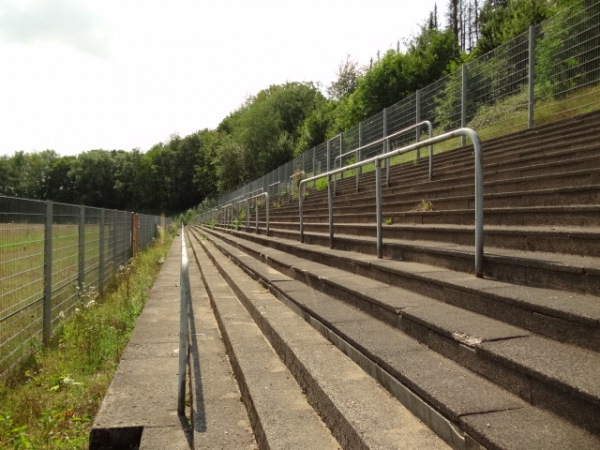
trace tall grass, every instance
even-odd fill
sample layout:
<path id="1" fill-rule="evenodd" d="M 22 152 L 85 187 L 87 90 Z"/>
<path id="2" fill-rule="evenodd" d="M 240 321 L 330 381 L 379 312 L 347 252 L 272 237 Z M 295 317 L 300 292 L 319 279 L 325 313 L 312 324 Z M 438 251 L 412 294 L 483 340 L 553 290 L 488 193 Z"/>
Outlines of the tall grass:
<path id="1" fill-rule="evenodd" d="M 0 449 L 87 449 L 91 425 L 137 319 L 160 267 L 156 262 L 167 254 L 172 237 L 168 237 L 165 242 L 152 247 L 125 266 L 120 267 L 115 284 L 108 289 L 102 298 L 96 298 L 95 292 L 81 292 L 74 317 L 62 322 L 53 338 L 51 345 L 44 347 L 35 344 L 30 358 L 19 368 L 0 381 Z"/>

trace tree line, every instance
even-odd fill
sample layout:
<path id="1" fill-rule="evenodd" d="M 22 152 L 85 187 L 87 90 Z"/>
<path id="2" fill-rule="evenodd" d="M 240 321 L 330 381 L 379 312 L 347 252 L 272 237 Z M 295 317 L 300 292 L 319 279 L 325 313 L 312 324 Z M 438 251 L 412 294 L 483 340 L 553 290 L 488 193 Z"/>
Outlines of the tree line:
<path id="1" fill-rule="evenodd" d="M 418 34 L 405 42 L 405 50 L 401 50 L 400 45 L 381 54 L 367 66 L 361 66 L 349 56 L 339 65 L 335 80 L 324 89 L 311 82 L 292 82 L 271 86 L 250 97 L 236 110 L 223 119 L 216 129 L 204 129 L 184 137 L 174 135 L 166 142 L 158 143 L 146 152 L 101 149 L 84 152 L 76 156 L 61 156 L 53 150 L 29 153 L 20 151 L 11 156 L 0 157 L 0 194 L 5 195 L 128 210 L 174 213 L 188 209 L 266 174 L 300 154 L 388 107 L 453 71 L 458 65 L 492 50 L 527 30 L 529 26 L 553 15 L 561 8 L 575 4 L 577 0 L 448 0 L 445 18 L 446 26 L 442 27 L 437 6 L 423 23 Z"/>

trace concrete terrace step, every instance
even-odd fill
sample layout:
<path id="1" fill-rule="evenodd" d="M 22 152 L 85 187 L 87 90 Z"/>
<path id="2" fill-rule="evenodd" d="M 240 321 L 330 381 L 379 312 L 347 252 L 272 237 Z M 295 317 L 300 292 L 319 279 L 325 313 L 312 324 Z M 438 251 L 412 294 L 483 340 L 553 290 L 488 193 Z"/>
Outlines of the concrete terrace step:
<path id="1" fill-rule="evenodd" d="M 380 259 L 370 255 L 306 244 L 279 238 L 234 232 L 221 233 L 217 235 L 222 239 L 230 240 L 245 251 L 258 254 L 270 249 L 281 251 L 312 261 L 316 261 L 396 286 L 410 289 L 418 293 L 485 315 L 548 337 L 595 350 L 600 352 L 600 303 L 597 296 L 550 289 L 516 285 L 489 279 L 478 279 L 466 274 L 426 264 L 412 262 Z M 216 230 L 205 230 L 206 234 Z"/>
<path id="2" fill-rule="evenodd" d="M 231 288 L 222 278 L 216 269 L 209 264 L 206 257 L 193 242 L 192 247 L 201 271 L 204 284 L 209 296 L 241 393 L 241 398 L 248 412 L 256 440 L 260 448 L 282 448 L 299 449 L 314 448 L 333 449 L 338 448 L 337 443 L 308 402 L 301 389 L 252 319 Z"/>
<path id="3" fill-rule="evenodd" d="M 532 155 L 511 159 L 511 155 L 503 154 L 494 159 L 485 154 L 483 167 L 485 180 L 490 181 L 511 178 L 518 176 L 534 176 L 558 174 L 569 171 L 590 170 L 600 168 L 600 160 L 599 155 L 600 145 L 596 142 L 583 147 L 569 150 L 558 149 L 552 152 L 545 152 L 544 156 Z M 442 155 L 434 156 L 433 181 L 429 180 L 426 160 L 417 165 L 411 163 L 394 166 L 390 172 L 389 186 L 403 188 L 414 187 L 415 181 L 425 183 L 457 178 L 462 179 L 473 180 L 473 171 L 474 163 L 471 155 L 468 159 L 440 161 Z M 338 181 L 337 191 L 341 193 L 355 190 L 356 176 L 347 176 Z M 361 174 L 360 185 L 364 190 L 374 183 L 374 171 Z"/>
<path id="4" fill-rule="evenodd" d="M 484 208 L 521 207 L 576 205 L 600 205 L 600 185 L 587 185 L 556 188 L 506 192 L 498 193 L 484 193 Z M 403 195 L 399 198 L 386 196 L 382 201 L 383 215 L 392 215 L 398 212 L 414 211 L 424 200 L 428 202 L 430 208 L 437 211 L 447 211 L 459 209 L 474 209 L 474 194 L 462 195 L 443 197 L 425 196 L 420 193 L 415 193 L 411 195 Z M 372 213 L 372 221 L 375 221 L 375 202 L 374 194 L 372 199 L 361 201 L 357 198 L 350 209 L 348 205 L 338 204 L 334 199 L 333 204 L 334 215 L 338 214 L 342 217 L 352 214 L 365 214 Z M 306 218 L 313 216 L 322 217 L 327 217 L 327 204 L 323 203 L 319 205 L 304 205 L 303 213 Z M 275 219 L 279 216 L 274 210 L 271 216 Z"/>
<path id="5" fill-rule="evenodd" d="M 484 241 L 486 246 L 521 250 L 569 254 L 596 257 L 600 254 L 600 227 L 546 227 L 495 226 L 487 225 L 484 230 Z M 399 239 L 411 241 L 431 241 L 463 245 L 472 245 L 474 241 L 474 227 L 467 225 L 446 225 L 385 224 L 382 231 L 384 241 L 391 239 Z M 334 223 L 334 235 L 354 235 L 362 237 L 376 238 L 376 225 L 367 223 Z M 270 229 L 273 235 L 277 235 L 279 230 L 298 232 L 299 228 L 298 223 L 288 222 L 271 222 Z M 328 222 L 314 223 L 308 222 L 304 224 L 305 233 L 328 233 Z"/>
<path id="6" fill-rule="evenodd" d="M 596 227 L 600 226 L 600 205 L 574 205 L 566 206 L 559 206 L 512 207 L 494 208 L 484 208 L 484 219 L 486 225 L 535 226 L 555 226 Z M 434 224 L 472 225 L 474 221 L 474 213 L 472 209 L 442 210 L 421 210 L 415 207 L 412 211 L 396 212 L 391 216 L 393 223 L 416 224 L 428 225 Z M 360 215 L 348 213 L 334 215 L 334 223 L 375 223 L 374 214 L 366 214 Z M 276 216 L 270 218 L 273 223 L 278 220 L 299 224 L 298 213 L 285 216 Z M 305 218 L 305 222 L 322 223 L 328 222 L 328 214 L 314 214 L 310 219 Z M 254 218 L 251 222 L 251 227 L 255 226 Z M 264 223 L 258 223 L 264 228 Z"/>
<path id="7" fill-rule="evenodd" d="M 569 187 L 582 185 L 597 184 L 600 180 L 600 156 L 596 156 L 575 160 L 531 165 L 505 168 L 489 167 L 484 167 L 484 192 L 501 192 L 515 190 Z M 425 173 L 421 176 L 412 178 L 404 177 L 391 178 L 389 187 L 383 187 L 383 196 L 389 196 L 410 195 L 418 192 L 423 199 L 430 195 L 437 195 L 441 192 L 460 192 L 464 190 L 471 193 L 474 189 L 473 168 L 472 164 L 463 171 L 444 174 L 437 174 L 431 182 Z M 347 198 L 356 199 L 372 200 L 374 196 L 374 177 L 372 173 L 362 174 L 358 193 L 356 189 L 356 178 L 345 178 L 336 182 L 336 201 L 343 203 Z M 305 199 L 306 204 L 326 202 L 327 196 L 325 191 L 311 191 Z M 290 208 L 289 204 L 282 208 Z M 596 153 L 600 153 L 598 148 Z"/>
<path id="8" fill-rule="evenodd" d="M 597 167 L 597 161 L 599 146 L 595 135 L 588 130 L 586 135 L 574 134 L 560 136 L 559 140 L 553 139 L 550 143 L 542 136 L 537 136 L 529 141 L 522 142 L 511 148 L 502 139 L 494 145 L 488 142 L 484 143 L 484 172 L 492 175 L 496 172 L 519 169 L 525 172 L 534 170 L 545 171 L 560 165 L 578 167 L 578 161 L 590 159 L 590 166 Z M 434 155 L 434 178 L 457 176 L 465 173 L 472 176 L 472 169 L 474 162 L 472 154 L 472 147 L 463 147 Z M 390 175 L 390 183 L 394 185 L 403 181 L 427 177 L 427 158 L 422 158 L 420 164 L 409 163 L 394 165 Z M 374 179 L 373 171 L 363 174 L 366 180 Z"/>
<path id="9" fill-rule="evenodd" d="M 473 439 L 489 448 L 564 448 L 593 448 L 599 444 L 598 438 L 580 428 L 567 423 L 552 414 L 528 404 L 516 395 L 507 392 L 483 377 L 462 367 L 459 362 L 476 371 L 485 372 L 493 379 L 493 368 L 481 368 L 487 364 L 502 366 L 504 359 L 510 362 L 500 376 L 496 373 L 496 381 L 511 372 L 513 382 L 519 377 L 513 369 L 519 366 L 528 373 L 520 387 L 529 391 L 517 393 L 523 397 L 544 404 L 543 394 L 530 384 L 532 376 L 543 385 L 545 377 L 556 379 L 549 364 L 513 356 L 520 351 L 505 343 L 510 342 L 518 347 L 532 345 L 529 349 L 547 346 L 547 341 L 536 342 L 528 332 L 485 318 L 478 324 L 466 318 L 455 328 L 446 328 L 453 323 L 445 308 L 454 308 L 450 305 L 443 305 L 441 310 L 434 314 L 434 304 L 413 296 L 395 295 L 395 288 L 365 279 L 358 279 L 356 275 L 343 274 L 314 262 L 299 260 L 284 253 L 270 250 L 263 254 L 265 260 L 281 259 L 279 266 L 289 267 L 283 275 L 216 238 L 211 237 L 222 250 L 289 303 L 334 342 L 338 342 L 375 377 L 394 393 L 398 382 L 404 388 L 398 396 L 407 389 L 416 394 L 468 434 L 467 440 Z M 560 400 L 563 406 L 579 393 L 599 390 L 594 373 L 599 360 L 595 352 L 553 342 L 550 353 L 563 349 L 575 358 L 590 364 L 578 387 L 565 388 L 572 393 Z M 362 310 L 336 299 L 316 289 L 319 279 L 345 286 L 352 292 L 369 292 L 369 296 L 379 295 L 379 305 L 363 306 Z M 550 425 L 552 437 L 532 431 L 542 417 Z M 596 412 L 598 393 L 592 393 L 591 404 L 574 402 L 589 412 Z M 471 353 L 481 353 L 481 348 L 497 355 L 483 362 L 487 356 L 475 363 Z M 515 443 L 511 428 L 528 429 L 523 434 L 526 438 Z M 503 416 L 506 422 L 485 420 L 491 410 Z M 285 275 L 304 280 L 312 279 L 309 285 L 286 279 Z M 418 335 L 429 346 L 439 352 L 432 352 L 414 339 Z M 594 420 L 586 420 L 585 425 L 596 433 Z M 582 409 L 568 408 L 579 419 Z M 574 436 L 579 436 L 583 440 L 567 444 Z M 471 351 L 459 350 L 466 345 Z M 396 314 L 398 323 L 391 323 Z M 499 351 L 492 349 L 499 342 Z M 592 384 L 587 389 L 585 380 Z M 308 275 L 314 271 L 321 275 Z"/>
<path id="10" fill-rule="evenodd" d="M 484 273 L 487 277 L 516 284 L 546 287 L 596 295 L 600 292 L 600 259 L 596 257 L 589 257 L 542 252 L 535 252 L 505 248 L 492 248 L 488 246 L 484 251 Z M 463 245 L 430 241 L 417 241 L 397 239 L 388 239 L 383 241 L 383 256 L 394 260 L 418 262 L 467 273 L 474 273 L 474 254 L 473 245 Z M 353 251 L 372 255 L 376 254 L 376 240 L 352 235 L 334 235 L 335 248 L 348 251 Z M 329 233 L 305 233 L 304 238 L 306 243 L 327 247 L 330 246 Z M 283 231 L 274 229 L 269 231 L 272 236 L 299 241 L 299 231 Z"/>
<path id="11" fill-rule="evenodd" d="M 226 341 L 230 341 L 231 359 L 244 361 L 238 369 L 240 379 L 251 378 L 256 386 L 248 403 L 264 405 L 265 410 L 255 419 L 260 428 L 273 428 L 273 432 L 258 440 L 262 448 L 339 448 L 363 448 L 442 449 L 448 446 L 407 410 L 391 398 L 382 388 L 354 363 L 299 317 L 268 293 L 222 255 L 218 254 L 209 246 L 194 239 L 192 245 L 209 291 L 214 290 L 211 299 L 220 321 Z M 280 384 L 292 384 L 290 370 L 303 391 L 335 435 L 340 445 L 318 425 L 306 420 L 304 406 L 299 413 L 298 403 L 305 404 L 300 399 L 290 395 L 287 389 L 281 389 Z M 258 335 L 259 329 L 274 347 L 267 348 Z M 461 440 L 450 427 L 448 432 L 451 442 Z M 275 350 L 289 368 L 273 368 L 282 364 L 272 351 Z M 236 293 L 235 301 L 231 294 L 232 290 Z M 265 371 L 261 366 L 267 366 L 270 370 Z M 287 277 L 277 276 L 281 281 Z"/>

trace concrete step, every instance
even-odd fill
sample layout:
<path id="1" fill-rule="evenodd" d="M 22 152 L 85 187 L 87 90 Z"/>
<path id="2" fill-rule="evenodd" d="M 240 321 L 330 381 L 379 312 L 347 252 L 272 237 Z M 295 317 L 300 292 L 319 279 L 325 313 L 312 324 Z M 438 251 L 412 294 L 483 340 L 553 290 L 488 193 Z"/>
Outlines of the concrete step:
<path id="1" fill-rule="evenodd" d="M 600 147 L 594 134 L 581 138 L 565 137 L 549 146 L 543 142 L 539 142 L 540 138 L 532 144 L 531 149 L 522 144 L 517 149 L 503 148 L 500 145 L 498 150 L 492 150 L 486 145 L 484 149 L 484 175 L 493 179 L 503 174 L 513 177 L 515 172 L 525 175 L 539 175 L 539 174 L 598 167 L 598 156 Z M 464 176 L 473 177 L 473 160 L 471 148 L 467 147 L 461 149 L 434 155 L 434 180 Z M 413 185 L 415 180 L 428 181 L 427 160 L 422 159 L 420 164 L 409 163 L 399 164 L 392 167 L 389 182 L 391 186 Z M 355 176 L 347 176 L 338 182 L 338 190 L 342 192 L 355 190 Z M 372 170 L 361 175 L 361 185 L 373 184 L 374 174 Z"/>
<path id="2" fill-rule="evenodd" d="M 485 159 L 483 169 L 485 182 L 521 176 L 548 176 L 573 171 L 597 169 L 600 167 L 600 146 L 597 142 L 580 148 L 576 151 L 571 149 L 567 150 L 559 149 L 551 153 L 547 152 L 541 157 L 535 154 L 510 160 L 510 155 L 503 154 L 495 160 L 491 158 Z M 468 160 L 453 162 L 444 162 L 437 159 L 441 156 L 434 156 L 434 172 L 433 181 L 429 180 L 426 160 L 420 164 L 401 164 L 393 167 L 390 172 L 390 176 L 388 185 L 392 188 L 417 190 L 422 185 L 430 184 L 435 181 L 442 182 L 449 179 L 462 179 L 473 184 L 474 163 L 471 156 Z M 356 192 L 356 176 L 346 176 L 337 181 L 336 192 L 340 194 Z M 372 190 L 374 181 L 374 171 L 363 172 L 360 177 L 360 190 Z M 560 186 L 560 180 L 556 180 L 554 187 Z M 384 170 L 384 181 L 386 176 Z"/>
<path id="3" fill-rule="evenodd" d="M 484 219 L 486 225 L 527 226 L 553 226 L 596 227 L 600 226 L 600 205 L 570 205 L 566 206 L 503 207 L 499 208 L 484 208 Z M 472 209 L 442 210 L 424 210 L 415 207 L 412 211 L 396 212 L 383 218 L 391 218 L 394 224 L 419 224 L 426 225 L 433 224 L 470 225 L 474 224 L 474 213 Z M 375 223 L 375 214 L 357 214 L 345 212 L 341 214 L 334 214 L 334 223 Z M 305 215 L 305 221 L 315 223 L 328 223 L 328 214 L 326 213 L 316 214 L 309 218 Z M 286 216 L 271 216 L 269 220 L 299 223 L 298 214 L 290 214 Z M 254 217 L 251 221 L 251 227 L 255 227 Z M 259 220 L 264 220 L 263 214 Z"/>
<path id="4" fill-rule="evenodd" d="M 193 251 L 201 271 L 204 283 L 241 392 L 241 399 L 246 407 L 252 428 L 259 448 L 279 448 L 302 449 L 311 448 L 338 449 L 339 445 L 306 399 L 302 389 L 277 355 L 236 295 L 209 261 L 206 255 L 195 240 L 192 244 Z"/>
<path id="5" fill-rule="evenodd" d="M 234 240 L 236 245 L 251 253 L 253 248 L 279 250 L 304 259 L 319 262 L 396 286 L 410 289 L 415 292 L 528 330 L 541 335 L 600 352 L 600 332 L 598 326 L 600 315 L 600 303 L 597 295 L 580 294 L 569 291 L 518 285 L 491 279 L 478 279 L 467 274 L 422 263 L 382 259 L 368 254 L 304 244 L 286 239 L 229 231 L 225 236 L 219 232 L 220 239 Z"/>
<path id="6" fill-rule="evenodd" d="M 444 449 L 447 445 L 410 412 L 396 401 L 358 366 L 297 315 L 267 292 L 211 245 L 194 239 L 193 248 L 209 290 L 216 289 L 211 299 L 220 321 L 226 341 L 233 340 L 237 343 L 230 346 L 232 360 L 244 360 L 249 369 L 239 368 L 245 378 L 252 378 L 257 386 L 252 402 L 266 405 L 263 414 L 257 420 L 262 428 L 278 429 L 278 434 L 269 434 L 267 441 L 258 440 L 262 448 L 403 448 Z M 299 387 L 332 431 L 339 443 L 321 432 L 321 427 L 306 421 L 304 409 L 299 413 L 299 398 L 281 387 L 283 376 L 289 385 L 293 374 Z M 452 443 L 464 440 L 443 418 L 434 418 L 446 432 L 447 438 Z M 235 292 L 236 301 L 225 307 L 231 295 L 220 291 L 224 289 Z M 269 348 L 255 342 L 267 339 L 271 342 Z M 276 278 L 281 281 L 288 279 L 279 273 Z M 258 330 L 265 336 L 261 339 L 257 338 Z M 427 405 L 419 403 L 423 410 Z M 266 372 L 262 366 L 270 367 Z"/>
<path id="7" fill-rule="evenodd" d="M 533 191 L 543 189 L 556 189 L 575 186 L 598 185 L 600 181 L 600 157 L 583 159 L 568 165 L 558 163 L 545 165 L 543 167 L 533 166 L 525 168 L 490 171 L 484 174 L 484 193 L 499 193 L 515 191 Z M 382 193 L 383 197 L 396 199 L 416 196 L 421 199 L 428 198 L 436 198 L 441 196 L 473 194 L 474 188 L 473 168 L 471 167 L 461 174 L 443 177 L 436 177 L 434 181 L 430 181 L 425 177 L 421 179 L 404 179 L 383 188 Z M 343 188 L 339 180 L 336 190 L 335 201 L 336 205 L 343 205 L 349 202 L 363 201 L 367 203 L 373 203 L 375 195 L 375 187 L 373 178 L 366 175 L 361 178 L 360 190 L 356 191 L 356 184 L 354 179 Z M 305 198 L 305 205 L 325 205 L 327 201 L 326 191 L 312 191 Z M 280 205 L 283 211 L 295 208 L 297 201 L 292 204 L 286 202 Z"/>
<path id="8" fill-rule="evenodd" d="M 591 257 L 501 248 L 494 248 L 487 246 L 484 251 L 484 276 L 491 278 L 516 284 L 552 288 L 596 295 L 600 290 L 600 261 L 598 257 Z M 396 239 L 383 240 L 383 257 L 395 260 L 417 262 L 470 274 L 474 273 L 474 245 L 462 245 L 430 241 L 416 241 Z M 334 248 L 374 255 L 376 254 L 376 243 L 374 239 L 348 235 L 334 235 Z M 308 244 L 330 247 L 329 233 L 304 233 L 304 240 Z M 299 241 L 299 231 L 287 231 L 272 229 L 269 235 Z"/>
<path id="9" fill-rule="evenodd" d="M 581 434 L 584 440 L 576 445 L 598 445 L 597 434 L 593 420 L 586 420 L 585 426 L 592 430 L 592 434 L 524 401 L 537 389 L 531 387 L 531 376 L 546 385 L 544 379 L 552 370 L 549 364 L 521 359 L 522 365 L 529 365 L 527 381 L 518 386 L 527 386 L 528 392 L 507 393 L 511 384 L 505 377 L 510 373 L 519 378 L 514 369 L 519 365 L 502 343 L 500 352 L 511 362 L 501 376 L 491 368 L 481 368 L 488 356 L 482 355 L 478 360 L 479 347 L 492 348 L 495 342 L 510 342 L 526 352 L 549 343 L 520 330 L 482 317 L 480 323 L 470 317 L 454 322 L 460 315 L 449 315 L 446 309 L 454 307 L 437 303 L 442 309 L 438 311 L 433 303 L 421 303 L 426 299 L 399 295 L 395 288 L 334 269 L 273 250 L 263 251 L 263 260 L 280 260 L 277 266 L 288 267 L 284 274 L 296 280 L 281 279 L 282 275 L 239 250 L 215 238 L 220 249 L 278 294 L 296 306 L 305 317 L 319 328 L 334 342 L 341 341 L 364 367 L 371 367 L 372 372 L 384 385 L 393 386 L 390 377 L 408 388 L 463 430 L 470 428 L 463 419 L 468 416 L 467 422 L 479 424 L 483 428 L 471 427 L 469 438 L 490 448 L 513 448 L 514 443 L 507 444 L 508 434 L 495 442 L 484 429 L 488 427 L 503 435 L 495 423 L 472 419 L 489 411 L 520 411 L 511 415 L 514 427 L 530 427 L 537 419 L 522 420 L 525 416 L 534 417 L 541 415 L 561 429 L 563 437 L 571 433 Z M 340 286 L 357 296 L 367 293 L 371 300 L 369 305 L 358 309 L 331 296 L 319 289 L 319 281 Z M 554 343 L 550 354 L 558 348 L 568 352 L 577 360 L 586 361 L 595 356 L 584 379 L 591 380 L 591 391 L 597 388 L 595 368 L 599 361 L 595 352 Z M 562 405 L 575 402 L 578 406 L 568 410 L 575 415 L 571 420 L 586 419 L 580 407 L 596 412 L 596 394 L 592 394 L 591 406 L 576 399 L 581 387 L 571 386 Z M 487 370 L 489 377 L 508 385 L 501 388 L 482 376 Z M 535 402 L 551 408 L 554 403 L 541 401 L 544 396 L 536 394 Z M 529 447 L 540 436 L 535 433 L 526 433 Z M 493 366 L 498 367 L 504 365 L 500 356 L 496 362 L 493 357 L 486 360 Z M 552 443 L 537 441 L 535 448 L 545 448 Z M 414 339 L 417 335 L 429 348 L 425 348 Z M 567 415 L 564 408 L 556 408 L 562 415 Z M 465 370 L 464 365 L 479 373 Z M 512 426 L 508 426 L 502 431 L 507 432 Z M 463 346 L 472 349 L 462 351 Z M 297 282 L 301 279 L 309 284 Z"/>
<path id="10" fill-rule="evenodd" d="M 597 257 L 600 253 L 600 227 L 539 227 L 497 226 L 487 225 L 484 230 L 484 243 L 491 248 L 503 248 L 532 251 L 569 254 L 583 256 Z M 430 241 L 463 245 L 471 245 L 474 241 L 474 227 L 466 225 L 444 225 L 385 224 L 382 231 L 384 241 L 390 239 L 412 241 Z M 376 225 L 368 223 L 334 223 L 334 235 L 353 235 L 365 238 L 376 238 Z M 270 227 L 274 236 L 279 230 L 297 232 L 300 224 L 291 222 L 271 222 Z M 304 223 L 304 230 L 308 233 L 328 233 L 328 223 Z"/>
<path id="11" fill-rule="evenodd" d="M 231 448 L 252 450 L 256 449 L 256 441 L 244 403 L 240 401 L 241 393 L 223 342 L 217 321 L 211 307 L 209 297 L 204 286 L 199 267 L 195 264 L 189 263 L 189 275 L 191 296 L 190 333 L 189 372 L 191 376 L 189 383 L 192 396 L 193 449 L 218 448 Z M 161 449 L 171 448 L 170 442 L 166 441 Z M 191 262 L 192 250 L 188 241 L 188 254 Z"/>

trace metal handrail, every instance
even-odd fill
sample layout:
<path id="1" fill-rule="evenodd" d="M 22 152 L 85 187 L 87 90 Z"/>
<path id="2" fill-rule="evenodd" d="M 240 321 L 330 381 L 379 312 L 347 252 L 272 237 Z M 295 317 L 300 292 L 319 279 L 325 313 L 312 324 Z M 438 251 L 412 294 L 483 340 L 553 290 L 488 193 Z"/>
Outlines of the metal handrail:
<path id="1" fill-rule="evenodd" d="M 179 343 L 179 363 L 178 386 L 178 414 L 182 417 L 185 413 L 185 407 L 186 377 L 189 349 L 188 328 L 191 299 L 191 292 L 189 278 L 189 272 L 187 250 L 185 242 L 185 230 L 183 224 L 181 230 L 182 245 L 181 249 L 182 251 L 180 281 L 180 320 Z"/>
<path id="2" fill-rule="evenodd" d="M 233 204 L 232 202 L 221 206 L 220 209 L 222 210 L 220 211 L 225 210 L 225 216 L 223 220 L 223 224 L 227 226 L 227 225 L 231 225 L 233 219 L 229 220 L 229 215 L 230 217 L 229 211 L 231 208 L 231 215 L 233 218 Z"/>
<path id="3" fill-rule="evenodd" d="M 340 155 L 336 156 L 334 163 L 334 169 L 338 164 L 338 160 L 344 157 L 358 152 L 359 156 L 359 163 L 360 161 L 360 151 L 364 149 L 372 147 L 379 144 L 384 143 L 385 147 L 384 154 L 388 154 L 389 140 L 409 132 L 427 125 L 430 139 L 432 138 L 433 132 L 433 128 L 432 124 L 429 120 L 425 120 L 416 124 L 412 125 L 380 139 L 372 142 Z M 431 180 L 433 175 L 432 170 L 433 169 L 432 162 L 432 147 L 430 144 L 429 149 L 429 179 Z M 389 182 L 389 164 L 387 164 L 388 170 L 387 176 L 388 180 L 385 182 Z M 359 174 L 357 170 L 357 187 L 358 189 L 359 178 Z M 339 167 L 342 168 L 341 162 Z"/>
<path id="4" fill-rule="evenodd" d="M 304 242 L 304 229 L 303 212 L 304 190 L 305 184 L 327 176 L 328 186 L 328 204 L 330 247 L 334 249 L 333 212 L 333 193 L 331 177 L 346 170 L 361 167 L 368 164 L 375 163 L 376 167 L 376 205 L 377 227 L 377 257 L 382 258 L 382 224 L 381 161 L 391 157 L 458 137 L 467 137 L 473 142 L 475 163 L 475 273 L 477 277 L 483 277 L 483 175 L 482 148 L 480 139 L 476 132 L 469 128 L 459 128 L 459 129 L 419 142 L 404 147 L 342 168 L 332 170 L 326 173 L 311 177 L 301 181 L 299 188 L 299 210 L 300 232 L 300 242 Z M 392 135 L 384 139 L 391 139 Z"/>
<path id="5" fill-rule="evenodd" d="M 249 218 L 250 214 L 249 205 L 249 201 L 260 197 L 265 197 L 266 214 L 265 220 L 266 218 L 266 235 L 269 235 L 269 192 L 262 192 L 250 197 L 245 198 L 247 214 L 246 215 L 246 228 L 249 229 Z M 259 227 L 258 225 L 259 219 L 258 204 L 256 207 L 256 233 L 258 234 Z"/>

